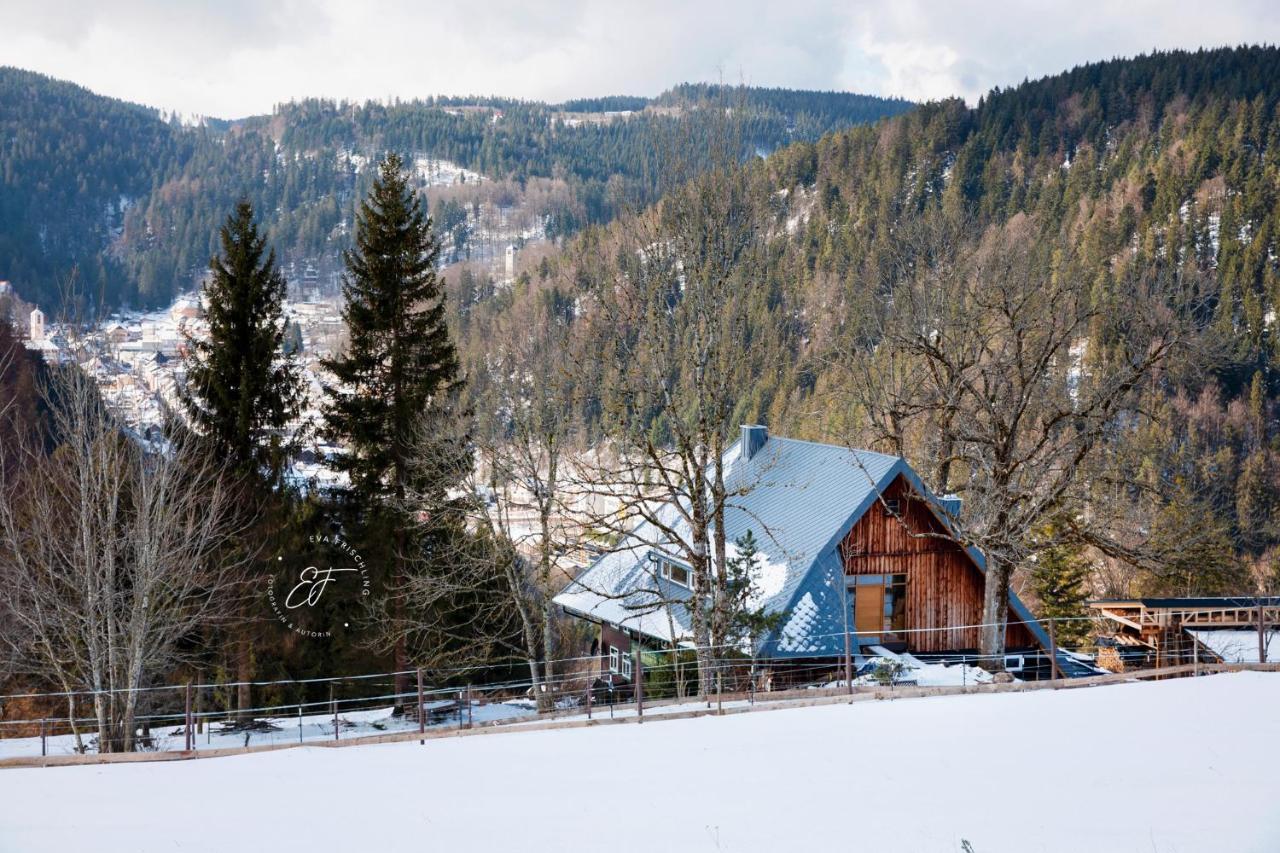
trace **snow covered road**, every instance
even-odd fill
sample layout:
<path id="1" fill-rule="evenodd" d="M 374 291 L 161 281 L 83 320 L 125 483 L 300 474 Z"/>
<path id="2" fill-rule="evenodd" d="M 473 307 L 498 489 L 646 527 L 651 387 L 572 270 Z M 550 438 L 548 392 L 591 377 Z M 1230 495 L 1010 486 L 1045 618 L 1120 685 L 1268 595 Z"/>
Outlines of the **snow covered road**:
<path id="1" fill-rule="evenodd" d="M 1280 674 L 1242 673 L 1084 689 L 907 699 L 558 731 L 517 732 L 345 749 L 298 749 L 200 761 L 0 770 L 0 851 L 355 851 L 390 850 L 512 851 L 960 851 L 966 839 L 976 853 L 1067 851 L 1251 852 L 1280 851 Z"/>

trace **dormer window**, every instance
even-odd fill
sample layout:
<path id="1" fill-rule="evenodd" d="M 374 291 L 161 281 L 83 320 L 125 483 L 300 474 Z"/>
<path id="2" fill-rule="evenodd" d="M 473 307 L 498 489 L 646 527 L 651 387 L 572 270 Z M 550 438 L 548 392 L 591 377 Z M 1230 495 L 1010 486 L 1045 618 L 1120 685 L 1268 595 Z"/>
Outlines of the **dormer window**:
<path id="1" fill-rule="evenodd" d="M 893 499 L 883 499 L 883 507 L 885 515 L 890 516 L 898 516 L 901 512 L 901 501 L 895 498 Z"/>
<path id="2" fill-rule="evenodd" d="M 665 556 L 655 552 L 650 552 L 649 559 L 655 564 L 659 575 L 674 584 L 687 589 L 691 589 L 691 572 L 689 567 L 676 562 Z"/>

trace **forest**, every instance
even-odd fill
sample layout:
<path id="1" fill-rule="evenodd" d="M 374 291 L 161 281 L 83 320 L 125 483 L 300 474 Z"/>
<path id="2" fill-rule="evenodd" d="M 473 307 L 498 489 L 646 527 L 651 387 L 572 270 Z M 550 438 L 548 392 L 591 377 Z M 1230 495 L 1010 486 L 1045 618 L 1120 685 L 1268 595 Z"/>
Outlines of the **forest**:
<path id="1" fill-rule="evenodd" d="M 902 422 L 886 425 L 884 394 L 937 354 L 888 354 L 889 326 L 918 309 L 920 323 L 991 321 L 978 306 L 999 290 L 995 278 L 970 290 L 922 291 L 924 299 L 949 297 L 935 306 L 906 299 L 928 274 L 954 288 L 960 269 L 978 270 L 978 253 L 1020 235 L 1006 253 L 1021 258 L 1023 284 L 1062 299 L 1031 319 L 1038 330 L 1072 320 L 1056 359 L 1063 393 L 1083 375 L 1099 375 L 1157 338 L 1144 314 L 1176 311 L 1180 344 L 1131 390 L 1081 464 L 1081 481 L 1036 523 L 1040 529 L 1018 548 L 1024 592 L 1037 550 L 1049 547 L 1058 561 L 1087 553 L 1092 570 L 1077 597 L 1273 591 L 1280 560 L 1280 431 L 1276 428 L 1278 260 L 1277 167 L 1280 154 L 1280 53 L 1274 47 L 1167 53 L 1088 64 L 1056 76 L 990 93 L 972 108 L 957 100 L 925 104 L 897 117 L 798 143 L 712 180 L 741 187 L 754 235 L 751 248 L 728 261 L 743 314 L 730 355 L 737 371 L 720 430 L 758 421 L 780 434 L 889 449 L 936 473 L 931 488 L 982 498 L 963 451 L 939 446 L 947 415 L 978 416 L 955 402 L 899 398 Z M 588 310 L 610 284 L 632 273 L 637 219 L 592 228 L 513 291 L 479 304 L 457 304 L 459 336 L 473 382 L 482 383 L 493 331 L 521 321 L 564 335 L 548 318 L 561 318 L 579 341 L 618 333 L 615 324 Z M 573 370 L 574 427 L 588 444 L 611 434 L 608 366 L 588 357 Z M 667 414 L 655 411 L 640 420 L 663 442 L 673 438 Z M 690 383 L 692 366 L 676 359 L 668 367 L 672 383 Z M 1087 515 L 1107 521 L 1088 531 L 1076 522 Z M 689 344 L 693 326 L 674 331 Z"/>
<path id="2" fill-rule="evenodd" d="M 18 69 L 0 67 L 0 222 L 0 277 L 15 282 L 26 300 L 54 309 L 73 267 L 80 292 L 104 307 L 154 307 L 196 284 L 214 250 L 220 217 L 242 196 L 270 215 L 267 225 L 278 252 L 290 258 L 336 257 L 349 246 L 356 207 L 373 177 L 359 163 L 390 151 L 448 161 L 521 188 L 530 178 L 553 179 L 565 185 L 561 200 L 546 212 L 548 235 L 556 239 L 656 199 L 669 183 L 665 162 L 675 148 L 695 153 L 706 141 L 705 87 L 681 87 L 654 99 L 622 100 L 636 114 L 624 120 L 578 123 L 565 120 L 572 114 L 599 112 L 610 100 L 559 105 L 485 97 L 439 97 L 409 102 L 350 104 L 315 99 L 281 105 L 270 115 L 189 125 L 164 120 L 157 111 L 95 94 L 79 86 Z M 770 152 L 795 140 L 814 140 L 829 131 L 904 111 L 908 102 L 840 93 L 809 93 L 731 87 L 750 127 L 740 157 Z"/>

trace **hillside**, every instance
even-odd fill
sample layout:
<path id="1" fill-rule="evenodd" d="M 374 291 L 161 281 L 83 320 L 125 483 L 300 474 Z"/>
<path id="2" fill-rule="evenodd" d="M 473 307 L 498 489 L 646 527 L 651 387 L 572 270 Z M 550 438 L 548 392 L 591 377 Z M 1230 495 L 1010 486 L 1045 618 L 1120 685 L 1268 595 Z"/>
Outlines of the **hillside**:
<path id="1" fill-rule="evenodd" d="M 447 233 L 461 261 L 483 225 L 465 209 L 485 202 L 500 210 L 526 208 L 531 229 L 552 239 L 610 219 L 624 206 L 652 202 L 662 190 L 673 157 L 695 160 L 709 130 L 707 105 L 719 97 L 741 105 L 749 115 L 743 155 L 772 151 L 797 139 L 813 140 L 832 130 L 902 112 L 906 102 L 846 94 L 685 86 L 654 99 L 614 98 L 557 105 L 492 98 L 435 98 L 404 103 L 359 105 L 317 100 L 282 105 L 271 115 L 234 121 L 210 120 L 196 128 L 166 121 L 154 110 L 95 95 L 84 88 L 14 68 L 0 68 L 0 172 L 5 190 L 0 199 L 0 279 L 11 279 L 25 298 L 54 308 L 61 284 L 77 267 L 81 292 L 111 304 L 158 305 L 192 284 L 213 252 L 217 227 L 237 198 L 247 195 L 265 216 L 272 240 L 286 261 L 332 267 L 346 244 L 355 201 L 368 187 L 367 161 L 392 148 L 408 154 L 417 164 L 442 232 Z M 461 167 L 492 182 L 482 199 L 474 192 L 456 191 Z"/>
<path id="2" fill-rule="evenodd" d="M 1280 839 L 1272 779 L 1278 751 L 1271 732 L 1280 676 L 1270 673 L 1243 673 L 1093 688 L 865 702 L 711 717 L 555 731 L 509 732 L 337 749 L 309 748 L 189 761 L 0 770 L 0 790 L 9 806 L 0 816 L 0 847 L 32 853 L 83 848 L 88 837 L 97 851 L 261 849 L 265 838 L 280 851 L 393 848 L 409 839 L 430 849 L 459 849 L 745 851 L 852 849 L 994 853 L 1155 850 L 1188 853 L 1273 851 Z M 603 761 L 647 797 L 614 794 L 606 808 L 582 808 L 574 802 Z M 685 794 L 691 774 L 698 778 L 699 796 Z"/>
<path id="3" fill-rule="evenodd" d="M 874 126 L 857 127 L 783 149 L 734 178 L 750 196 L 755 232 L 767 235 L 762 255 L 740 263 L 738 285 L 751 305 L 737 356 L 744 365 L 729 424 L 763 422 L 785 435 L 868 442 L 865 422 L 848 398 L 850 351 L 868 346 L 863 318 L 892 310 L 892 295 L 913 263 L 911 235 L 950 228 L 972 246 L 984 232 L 1022 222 L 1046 257 L 1068 257 L 1091 281 L 1089 299 L 1123 340 L 1127 290 L 1137 281 L 1157 281 L 1171 301 L 1177 288 L 1197 288 L 1197 353 L 1169 364 L 1132 404 L 1141 419 L 1114 434 L 1108 450 L 1113 466 L 1130 473 L 1128 525 L 1144 543 L 1159 543 L 1161 566 L 1136 575 L 1128 569 L 1098 580 L 1097 593 L 1248 591 L 1275 578 L 1274 547 L 1280 543 L 1280 430 L 1274 416 L 1280 388 L 1274 320 L 1280 295 L 1280 218 L 1275 201 L 1280 179 L 1280 51 L 1270 47 L 1170 53 L 1096 63 L 989 95 L 971 109 L 958 99 L 928 104 Z M 460 320 L 476 374 L 483 375 L 479 353 L 493 326 L 557 306 L 586 304 L 611 277 L 630 274 L 621 252 L 627 236 L 617 228 L 595 231 L 519 293 L 467 311 Z M 590 434 L 607 402 L 591 392 L 603 379 L 588 367 L 577 384 L 578 416 Z M 1119 341 L 1093 324 L 1090 357 L 1105 360 Z M 601 318 L 579 314 L 575 327 L 580 340 L 595 340 Z M 928 463 L 932 451 L 921 442 L 903 448 L 914 462 Z M 939 492 L 965 488 L 961 481 L 933 484 Z"/>

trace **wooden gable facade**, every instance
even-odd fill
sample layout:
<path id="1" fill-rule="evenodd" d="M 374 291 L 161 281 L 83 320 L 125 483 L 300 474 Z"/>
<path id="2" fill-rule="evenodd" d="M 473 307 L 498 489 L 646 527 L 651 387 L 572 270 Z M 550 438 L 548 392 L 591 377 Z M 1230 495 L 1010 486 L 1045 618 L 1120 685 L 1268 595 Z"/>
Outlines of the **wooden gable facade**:
<path id="1" fill-rule="evenodd" d="M 854 629 L 865 632 L 857 623 L 869 617 L 874 619 L 877 606 L 883 604 L 882 592 L 873 597 L 862 592 L 857 576 L 879 576 L 899 584 L 905 578 L 905 630 L 896 636 L 909 651 L 930 653 L 978 648 L 979 640 L 978 624 L 982 622 L 984 574 L 964 548 L 946 536 L 943 525 L 903 476 L 898 477 L 863 515 L 842 542 L 841 550 L 847 582 L 854 595 Z M 1011 622 L 1006 631 L 1006 646 L 1011 649 L 1037 645 L 1032 633 L 1010 613 Z"/>

